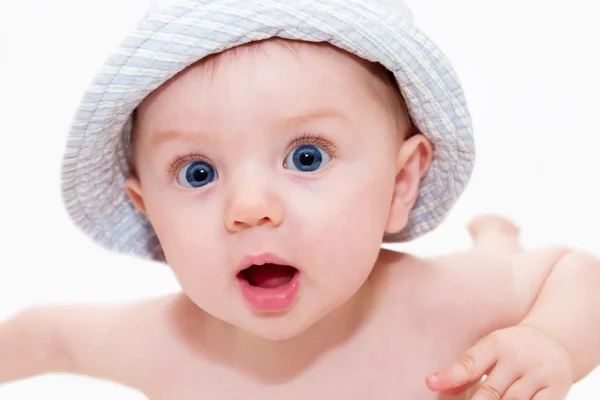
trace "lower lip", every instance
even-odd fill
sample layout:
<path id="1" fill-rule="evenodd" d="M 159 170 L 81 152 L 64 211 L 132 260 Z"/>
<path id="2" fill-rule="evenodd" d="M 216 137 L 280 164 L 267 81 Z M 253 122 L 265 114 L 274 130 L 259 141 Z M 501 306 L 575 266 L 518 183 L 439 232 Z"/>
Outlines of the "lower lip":
<path id="1" fill-rule="evenodd" d="M 260 312 L 280 312 L 286 310 L 291 306 L 298 294 L 300 283 L 300 274 L 297 270 L 289 282 L 281 286 L 274 288 L 263 288 L 251 285 L 247 280 L 238 278 L 240 285 L 242 294 L 249 306 Z"/>

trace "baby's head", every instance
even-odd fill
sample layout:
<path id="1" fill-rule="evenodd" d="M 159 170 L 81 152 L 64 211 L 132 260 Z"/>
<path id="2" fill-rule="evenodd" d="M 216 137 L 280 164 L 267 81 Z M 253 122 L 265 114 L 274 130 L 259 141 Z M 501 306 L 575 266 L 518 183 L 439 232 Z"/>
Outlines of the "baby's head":
<path id="1" fill-rule="evenodd" d="M 209 314 L 260 335 L 281 338 L 296 334 L 348 300 L 364 284 L 378 256 L 384 233 L 396 233 L 404 227 L 418 194 L 419 181 L 427 169 L 433 151 L 430 142 L 414 129 L 393 78 L 381 65 L 367 62 L 330 45 L 276 40 L 269 40 L 233 49 L 189 67 L 150 95 L 137 109 L 132 132 L 132 162 L 137 173 L 125 183 L 127 192 L 136 207 L 146 215 L 159 237 L 166 259 L 188 296 Z M 292 286 L 296 281 L 300 290 L 283 301 L 259 300 L 239 289 L 241 284 Z M 252 267 L 245 271 L 247 258 L 271 253 L 291 268 Z"/>
<path id="2" fill-rule="evenodd" d="M 62 169 L 63 197 L 70 215 L 79 227 L 105 248 L 158 261 L 167 261 L 190 298 L 210 314 L 261 336 L 279 340 L 299 333 L 361 291 L 377 259 L 382 241 L 408 241 L 429 232 L 441 223 L 464 189 L 473 168 L 474 146 L 470 116 L 460 83 L 442 51 L 413 25 L 411 14 L 400 0 L 296 0 L 292 2 L 264 0 L 187 0 L 171 6 L 172 0 L 148 0 L 160 6 L 145 17 L 106 62 L 82 100 L 70 132 Z"/>

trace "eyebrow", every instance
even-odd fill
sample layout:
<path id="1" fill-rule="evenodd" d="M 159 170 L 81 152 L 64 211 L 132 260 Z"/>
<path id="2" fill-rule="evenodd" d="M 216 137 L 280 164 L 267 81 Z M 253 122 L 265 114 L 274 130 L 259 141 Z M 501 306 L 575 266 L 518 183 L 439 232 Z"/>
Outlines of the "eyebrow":
<path id="1" fill-rule="evenodd" d="M 347 115 L 335 108 L 323 108 L 311 110 L 305 113 L 300 114 L 283 119 L 277 123 L 280 124 L 286 124 L 298 125 L 309 122 L 315 120 L 329 119 L 336 118 L 348 119 Z"/>
<path id="2" fill-rule="evenodd" d="M 297 125 L 301 125 L 315 120 L 332 119 L 337 118 L 348 119 L 348 116 L 342 112 L 334 108 L 320 108 L 296 115 L 283 118 L 275 123 L 276 126 Z M 198 136 L 203 134 L 199 132 L 194 132 L 171 129 L 167 129 L 167 130 L 156 132 L 151 139 L 153 145 L 157 146 L 169 141 L 180 140 L 197 140 Z"/>
<path id="3" fill-rule="evenodd" d="M 199 135 L 191 132 L 186 132 L 179 130 L 171 129 L 167 129 L 169 130 L 160 131 L 152 135 L 151 144 L 155 146 L 158 146 L 165 143 L 170 141 L 181 140 L 191 140 Z"/>

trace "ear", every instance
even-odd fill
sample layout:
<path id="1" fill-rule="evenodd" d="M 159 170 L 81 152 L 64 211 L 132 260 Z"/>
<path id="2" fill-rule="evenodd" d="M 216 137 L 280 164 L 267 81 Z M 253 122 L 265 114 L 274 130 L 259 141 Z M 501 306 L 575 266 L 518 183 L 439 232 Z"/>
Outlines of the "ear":
<path id="1" fill-rule="evenodd" d="M 124 188 L 125 186 L 125 191 L 128 196 L 138 211 L 146 215 L 146 211 L 142 193 L 142 190 L 140 182 L 138 178 L 129 178 L 125 181 Z"/>
<path id="2" fill-rule="evenodd" d="M 419 192 L 421 178 L 425 175 L 431 163 L 433 151 L 431 142 L 422 134 L 417 134 L 406 140 L 402 145 L 399 151 L 397 161 L 396 177 L 393 196 L 387 223 L 385 228 L 386 233 L 396 233 L 402 230 L 408 222 L 408 217 L 418 196 Z"/>

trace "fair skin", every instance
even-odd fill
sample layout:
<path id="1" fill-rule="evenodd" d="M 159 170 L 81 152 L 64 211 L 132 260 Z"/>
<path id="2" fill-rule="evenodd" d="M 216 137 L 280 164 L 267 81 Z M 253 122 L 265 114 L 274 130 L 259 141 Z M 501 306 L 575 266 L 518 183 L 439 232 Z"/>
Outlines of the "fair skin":
<path id="1" fill-rule="evenodd" d="M 5 323 L 0 330 L 0 344 L 11 343 L 10 368 L 0 362 L 0 382 L 56 371 L 66 371 L 112 380 L 136 388 L 153 400 L 260 398 L 313 399 L 505 399 L 554 400 L 564 398 L 570 386 L 600 363 L 600 349 L 594 340 L 600 332 L 599 262 L 571 249 L 553 248 L 530 252 L 521 251 L 513 225 L 493 216 L 473 221 L 470 229 L 475 245 L 468 251 L 426 259 L 380 249 L 382 234 L 403 229 L 434 151 L 423 134 L 404 137 L 410 125 L 394 92 L 361 61 L 333 48 L 308 44 L 287 47 L 277 42 L 265 42 L 258 50 L 245 49 L 220 59 L 217 65 L 194 65 L 152 94 L 139 108 L 136 118 L 135 166 L 138 174 L 125 183 L 132 202 L 149 218 L 158 234 L 169 265 L 182 287 L 181 293 L 118 307 L 67 306 L 30 310 Z M 245 256 L 271 252 L 296 268 L 300 286 L 294 300 L 283 309 L 268 313 L 254 308 L 240 290 L 239 267 Z M 320 161 L 298 165 L 297 148 L 302 147 Z M 489 378 L 481 385 L 476 384 L 485 373 Z M 297 170 L 310 164 L 310 171 Z"/>

